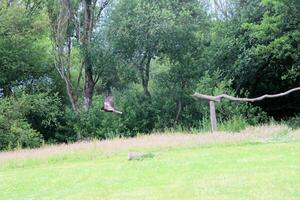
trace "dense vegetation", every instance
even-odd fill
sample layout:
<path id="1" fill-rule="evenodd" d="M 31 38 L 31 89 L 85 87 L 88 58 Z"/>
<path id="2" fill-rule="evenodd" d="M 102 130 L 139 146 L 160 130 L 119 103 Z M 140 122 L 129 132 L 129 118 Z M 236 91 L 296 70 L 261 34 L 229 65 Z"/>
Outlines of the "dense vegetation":
<path id="1" fill-rule="evenodd" d="M 139 133 L 149 133 L 154 131 L 174 128 L 192 130 L 208 129 L 208 102 L 197 101 L 190 96 L 196 91 L 207 94 L 215 94 L 225 93 L 237 96 L 254 97 L 269 93 L 279 93 L 300 85 L 300 2 L 296 0 L 188 0 L 59 0 L 5 0 L 0 2 L 0 150 L 38 146 L 45 143 L 71 142 L 79 139 L 96 138 L 102 139 L 120 136 L 132 137 Z M 218 117 L 224 128 L 239 129 L 248 124 L 253 125 L 264 122 L 272 118 L 278 120 L 290 118 L 289 122 L 294 128 L 299 122 L 300 95 L 299 92 L 281 98 L 268 100 L 253 104 L 223 102 L 217 105 Z M 118 115 L 101 112 L 104 96 L 112 88 L 116 106 L 124 115 Z"/>

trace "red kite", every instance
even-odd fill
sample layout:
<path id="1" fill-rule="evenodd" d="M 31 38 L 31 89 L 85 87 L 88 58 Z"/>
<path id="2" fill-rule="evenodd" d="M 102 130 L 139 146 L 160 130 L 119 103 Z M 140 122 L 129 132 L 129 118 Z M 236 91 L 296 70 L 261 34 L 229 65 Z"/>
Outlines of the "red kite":
<path id="1" fill-rule="evenodd" d="M 103 110 L 105 112 L 112 112 L 120 114 L 122 114 L 122 112 L 116 110 L 114 106 L 113 97 L 111 93 L 109 93 L 105 98 L 104 102 L 104 106 L 100 109 Z"/>

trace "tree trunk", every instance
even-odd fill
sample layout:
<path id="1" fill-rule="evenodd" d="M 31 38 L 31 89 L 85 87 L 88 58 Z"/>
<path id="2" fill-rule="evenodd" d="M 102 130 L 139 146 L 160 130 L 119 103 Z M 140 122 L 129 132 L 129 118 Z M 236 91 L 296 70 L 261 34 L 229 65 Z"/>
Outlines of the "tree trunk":
<path id="1" fill-rule="evenodd" d="M 149 81 L 150 71 L 150 67 L 151 59 L 150 55 L 147 59 L 147 61 L 145 65 L 145 67 L 143 71 L 142 78 L 142 83 L 144 92 L 144 96 L 150 98 L 151 98 L 151 95 L 148 88 Z"/>
<path id="2" fill-rule="evenodd" d="M 90 44 L 91 36 L 93 28 L 93 10 L 92 1 L 90 0 L 84 0 L 84 29 L 83 42 L 82 40 L 83 45 L 85 48 Z"/>
<path id="3" fill-rule="evenodd" d="M 60 0 L 59 3 L 60 8 L 59 9 L 59 16 L 57 17 L 57 21 L 52 21 L 52 35 L 54 43 L 53 48 L 56 52 L 55 55 L 55 67 L 63 80 L 64 80 L 67 92 L 72 108 L 74 112 L 78 112 L 78 108 L 76 104 L 77 102 L 77 97 L 75 94 L 74 89 L 71 82 L 70 72 L 71 60 L 70 61 L 71 55 L 71 49 L 70 36 L 67 31 L 70 23 L 71 15 L 71 10 L 70 12 L 71 6 L 69 0 Z M 51 12 L 50 15 L 54 15 Z M 68 44 L 66 48 L 66 43 Z"/>
<path id="4" fill-rule="evenodd" d="M 92 99 L 94 90 L 94 85 L 95 85 L 93 80 L 92 73 L 90 70 L 91 69 L 86 69 L 85 74 L 84 97 L 83 107 L 85 111 L 88 111 L 92 103 Z"/>
<path id="5" fill-rule="evenodd" d="M 76 104 L 77 100 L 77 97 L 74 95 L 73 90 L 72 84 L 70 82 L 68 78 L 64 77 L 62 77 L 64 80 L 66 84 L 67 93 L 71 104 L 72 108 L 74 112 L 78 112 L 78 109 Z"/>
<path id="6" fill-rule="evenodd" d="M 93 10 L 92 1 L 90 0 L 85 0 L 84 3 L 84 33 L 83 37 L 82 46 L 84 54 L 84 70 L 85 68 L 84 93 L 83 91 L 84 98 L 83 107 L 85 111 L 88 111 L 92 103 L 92 99 L 93 95 L 94 87 L 95 84 L 93 78 L 92 64 L 89 51 L 93 26 Z"/>
<path id="7" fill-rule="evenodd" d="M 174 124 L 174 128 L 177 128 L 175 127 L 179 119 L 182 109 L 182 101 L 180 97 L 177 103 L 177 110 L 178 108 L 177 112 Z"/>
<path id="8" fill-rule="evenodd" d="M 63 80 L 64 80 L 66 88 L 70 103 L 71 103 L 72 108 L 74 112 L 78 112 L 78 109 L 76 104 L 77 100 L 77 98 L 74 93 L 73 88 L 71 81 L 66 73 L 64 69 L 65 69 L 64 59 L 62 58 L 64 53 L 63 54 L 63 49 L 61 46 L 58 51 L 59 52 L 57 56 L 58 57 L 58 61 L 56 65 L 56 68 L 60 75 Z"/>
<path id="9" fill-rule="evenodd" d="M 75 12 L 72 8 L 70 0 L 59 0 L 59 15 L 57 15 L 55 6 L 49 4 L 48 11 L 50 16 L 52 28 L 53 40 L 54 41 L 53 48 L 57 54 L 55 62 L 56 67 L 61 77 L 65 82 L 68 94 L 73 110 L 77 112 L 79 110 L 76 104 L 78 97 L 78 89 L 81 77 L 84 77 L 83 100 L 83 107 L 86 112 L 91 105 L 95 85 L 98 79 L 93 77 L 92 60 L 90 50 L 91 39 L 95 21 L 100 17 L 103 10 L 108 4 L 110 0 L 104 0 L 99 3 L 98 0 L 81 0 L 82 4 L 77 11 L 77 21 L 75 26 L 77 39 L 80 44 L 80 49 L 83 56 L 82 68 L 80 68 L 80 72 L 77 78 L 77 85 L 73 86 L 71 80 L 71 65 L 72 67 L 71 58 L 72 41 L 71 38 L 74 33 L 68 31 L 73 31 L 70 23 Z M 79 20 L 82 15 L 84 20 Z M 97 19 L 95 17 L 97 13 Z M 67 48 L 68 52 L 65 52 Z"/>
<path id="10" fill-rule="evenodd" d="M 148 81 L 143 81 L 143 90 L 144 92 L 143 93 L 145 97 L 147 97 L 151 98 L 151 95 L 148 88 Z"/>

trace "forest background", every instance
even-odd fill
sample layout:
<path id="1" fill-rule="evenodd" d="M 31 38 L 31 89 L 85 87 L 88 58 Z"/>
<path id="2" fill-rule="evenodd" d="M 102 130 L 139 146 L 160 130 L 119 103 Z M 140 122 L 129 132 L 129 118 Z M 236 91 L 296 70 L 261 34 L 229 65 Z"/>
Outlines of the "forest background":
<path id="1" fill-rule="evenodd" d="M 295 0 L 132 0 L 4 0 L 0 2 L 0 150 L 8 150 L 18 148 L 37 147 L 45 143 L 62 143 L 88 139 L 104 139 L 116 137 L 128 137 L 160 131 L 172 130 L 196 132 L 209 130 L 209 107 L 207 102 L 195 100 L 191 95 L 195 92 L 211 95 L 226 94 L 242 97 L 255 97 L 266 94 L 274 94 L 300 86 L 300 2 Z M 255 125 L 272 121 L 284 121 L 292 127 L 299 127 L 300 94 L 296 92 L 284 97 L 253 103 L 240 103 L 225 101 L 216 105 L 221 130 L 238 131 L 249 125 Z M 110 89 L 113 93 L 116 107 L 124 113 L 121 115 L 101 112 L 104 97 Z"/>

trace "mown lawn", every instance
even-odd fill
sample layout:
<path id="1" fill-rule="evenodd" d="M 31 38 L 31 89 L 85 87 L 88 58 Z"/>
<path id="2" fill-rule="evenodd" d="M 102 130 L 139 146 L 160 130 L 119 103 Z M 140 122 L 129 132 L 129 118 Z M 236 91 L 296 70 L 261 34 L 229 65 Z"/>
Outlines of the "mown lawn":
<path id="1" fill-rule="evenodd" d="M 164 200 L 170 199 L 187 200 L 197 199 L 214 200 L 236 200 L 241 199 L 260 200 L 300 200 L 300 140 L 293 141 L 255 142 L 240 142 L 228 144 L 217 144 L 165 147 L 143 150 L 153 153 L 154 157 L 131 161 L 127 160 L 127 151 L 123 151 L 111 153 L 101 153 L 97 151 L 76 152 L 42 158 L 36 158 L 21 160 L 13 160 L 2 163 L 0 167 L 0 200 L 35 199 L 51 199 L 55 200 L 66 199 L 78 200 L 85 199 L 109 199 L 124 200 L 128 199 L 151 200 L 159 199 Z"/>

